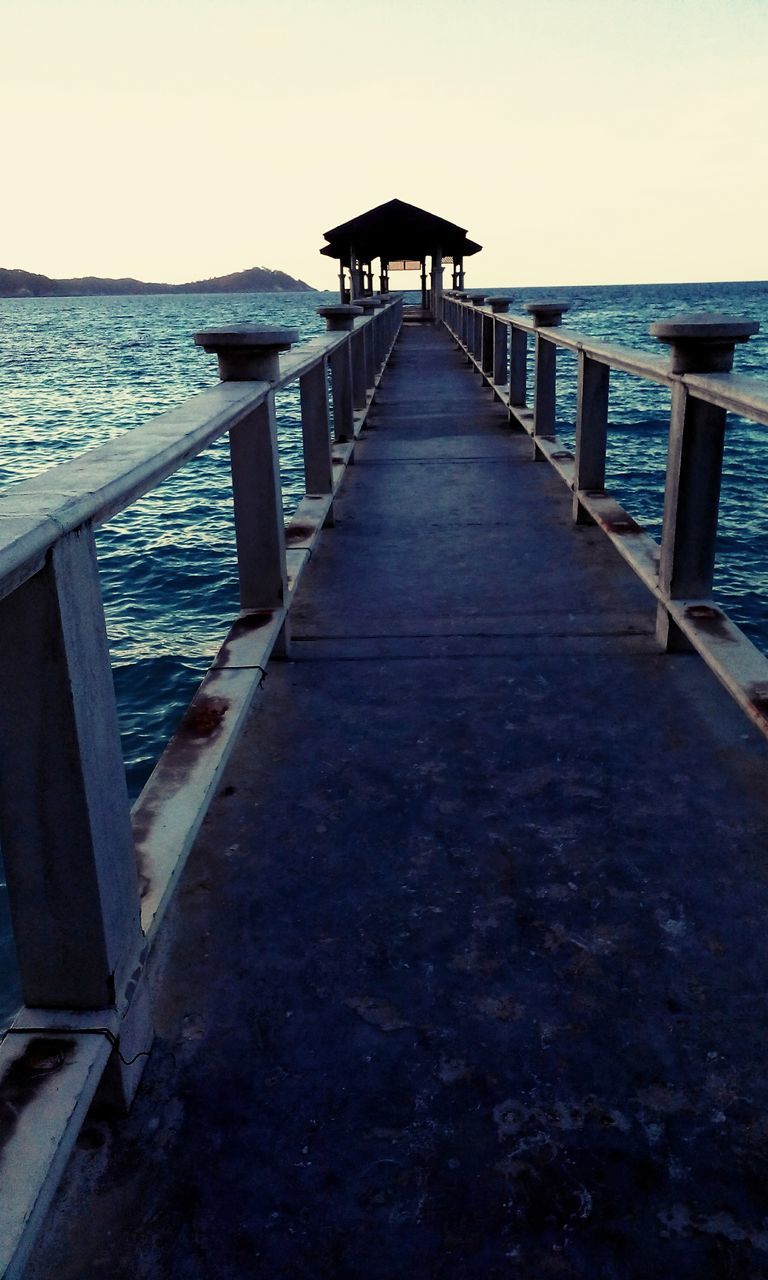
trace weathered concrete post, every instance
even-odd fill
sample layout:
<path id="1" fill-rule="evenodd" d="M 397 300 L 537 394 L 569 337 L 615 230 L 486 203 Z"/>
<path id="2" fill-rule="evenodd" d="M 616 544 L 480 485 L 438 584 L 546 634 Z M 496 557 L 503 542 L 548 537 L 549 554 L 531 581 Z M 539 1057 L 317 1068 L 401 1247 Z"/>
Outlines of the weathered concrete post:
<path id="1" fill-rule="evenodd" d="M 367 397 L 366 351 L 367 345 L 364 328 L 355 329 L 353 322 L 353 331 L 350 335 L 350 351 L 352 370 L 352 390 L 354 410 L 361 410 L 366 407 Z"/>
<path id="2" fill-rule="evenodd" d="M 480 361 L 482 373 L 487 380 L 491 382 L 493 371 L 494 345 L 494 334 L 495 322 L 492 315 L 485 314 L 481 316 L 480 327 Z M 485 306 L 490 308 L 490 302 L 486 299 Z"/>
<path id="3" fill-rule="evenodd" d="M 495 385 L 502 386 L 507 385 L 508 347 L 508 339 L 509 325 L 494 319 L 492 323 L 492 357 L 491 364 L 492 380 Z M 506 296 L 490 297 L 487 304 L 495 315 L 507 313 L 512 299 Z"/>
<path id="4" fill-rule="evenodd" d="M 468 337 L 468 346 L 471 353 L 478 362 L 481 358 L 482 344 L 482 328 L 483 316 L 479 309 L 485 304 L 485 294 L 471 293 L 466 296 L 474 309 L 470 314 L 470 327 Z"/>
<path id="5" fill-rule="evenodd" d="M 715 546 L 724 443 L 726 411 L 696 398 L 683 381 L 673 386 L 659 576 L 661 592 L 671 599 L 702 599 L 711 596 L 715 557 Z M 759 323 L 717 314 L 706 313 L 680 317 L 650 325 L 650 333 L 671 347 L 672 373 L 729 373 L 732 369 L 735 343 L 745 341 L 759 329 Z M 657 614 L 657 639 L 668 650 L 688 650 L 691 646 L 660 603 Z"/>
<path id="6" fill-rule="evenodd" d="M 579 355 L 578 372 L 574 491 L 573 506 L 573 519 L 578 524 L 590 524 L 594 521 L 579 500 L 579 491 L 597 492 L 604 491 L 608 422 L 609 384 L 610 370 L 608 365 L 598 362 L 581 351 Z"/>
<path id="7" fill-rule="evenodd" d="M 299 381 L 305 486 L 305 493 L 310 496 L 326 495 L 332 493 L 333 485 L 328 394 L 328 362 L 324 359 L 300 377 Z M 333 510 L 331 505 L 325 520 L 327 526 L 333 525 Z"/>
<path id="8" fill-rule="evenodd" d="M 510 368 L 509 399 L 510 407 L 525 408 L 527 397 L 528 333 L 524 330 L 512 327 L 509 338 L 510 346 L 509 364 Z"/>
<path id="9" fill-rule="evenodd" d="M 229 433 L 241 608 L 245 610 L 268 610 L 283 606 L 287 585 L 284 524 L 276 428 L 274 391 L 270 390 L 261 404 Z M 243 324 L 196 333 L 193 340 L 207 352 L 217 354 L 221 381 L 255 381 L 273 384 L 279 379 L 279 354 L 298 340 L 298 330 L 256 327 Z M 287 656 L 289 640 L 287 626 L 275 656 Z"/>
<path id="10" fill-rule="evenodd" d="M 105 1010 L 117 1008 L 141 948 L 139 885 L 93 531 L 88 524 L 56 542 L 43 568 L 0 603 L 0 732 L 4 748 L 0 762 L 0 831 L 23 997 L 28 1005 L 46 1009 Z"/>
<path id="11" fill-rule="evenodd" d="M 334 439 L 339 442 L 351 440 L 354 435 L 354 419 L 352 361 L 352 343 L 351 339 L 331 353 L 329 360 L 331 379 L 334 426 Z M 332 332 L 352 332 L 355 318 L 363 313 L 363 307 L 351 305 L 336 305 L 318 308 L 318 314 L 326 319 L 327 331 Z"/>
<path id="12" fill-rule="evenodd" d="M 456 295 L 457 304 L 456 327 L 458 339 L 462 345 L 466 346 L 467 340 L 467 324 L 468 308 L 464 305 L 460 305 L 466 302 L 467 297 L 466 293 L 457 291 Z"/>
<path id="13" fill-rule="evenodd" d="M 365 377 L 367 390 L 374 387 L 377 368 L 377 336 L 376 327 L 372 321 L 364 327 L 363 336 L 365 356 Z M 366 315 L 372 317 L 377 308 L 381 305 L 379 298 L 367 297 L 358 300 L 357 304 L 363 309 Z"/>
<path id="14" fill-rule="evenodd" d="M 535 377 L 533 437 L 552 437 L 556 433 L 556 346 L 536 331 L 535 340 Z M 563 313 L 569 309 L 569 304 L 555 300 L 542 300 L 526 304 L 525 309 L 531 314 L 537 330 L 541 327 L 556 327 L 560 325 Z M 534 456 L 539 456 L 536 449 Z"/>
<path id="15" fill-rule="evenodd" d="M 451 331 L 455 332 L 456 328 L 457 312 L 457 306 L 454 291 L 452 290 L 444 294 L 443 299 L 443 309 L 442 318 L 444 322 Z"/>

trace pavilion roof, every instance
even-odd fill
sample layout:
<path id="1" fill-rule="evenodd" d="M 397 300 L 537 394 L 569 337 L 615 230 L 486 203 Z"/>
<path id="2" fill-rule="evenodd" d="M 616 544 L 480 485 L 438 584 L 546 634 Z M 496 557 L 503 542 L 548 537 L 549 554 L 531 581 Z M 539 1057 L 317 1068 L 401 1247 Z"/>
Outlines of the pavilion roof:
<path id="1" fill-rule="evenodd" d="M 393 199 L 366 212 L 324 233 L 327 244 L 319 250 L 323 255 L 340 259 L 347 266 L 352 247 L 364 262 L 380 257 L 390 261 L 423 259 L 439 247 L 444 257 L 467 257 L 480 251 L 482 246 L 467 238 L 467 231 L 458 225 L 398 199 Z"/>

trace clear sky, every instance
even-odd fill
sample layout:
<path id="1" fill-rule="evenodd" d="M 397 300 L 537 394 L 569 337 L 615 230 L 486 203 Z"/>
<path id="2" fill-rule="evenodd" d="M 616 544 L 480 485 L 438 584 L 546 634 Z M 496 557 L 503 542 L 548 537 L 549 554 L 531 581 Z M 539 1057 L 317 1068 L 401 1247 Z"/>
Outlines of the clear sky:
<path id="1" fill-rule="evenodd" d="M 468 265 L 467 283 L 492 286 L 768 278 L 768 0 L 314 0 L 0 0 L 3 74 L 0 83 L 4 192 L 0 205 L 0 264 L 58 276 L 95 274 L 180 282 L 260 265 L 281 268 L 319 287 L 335 288 L 335 263 L 317 256 L 324 230 L 396 195 L 458 223 L 485 247 Z"/>

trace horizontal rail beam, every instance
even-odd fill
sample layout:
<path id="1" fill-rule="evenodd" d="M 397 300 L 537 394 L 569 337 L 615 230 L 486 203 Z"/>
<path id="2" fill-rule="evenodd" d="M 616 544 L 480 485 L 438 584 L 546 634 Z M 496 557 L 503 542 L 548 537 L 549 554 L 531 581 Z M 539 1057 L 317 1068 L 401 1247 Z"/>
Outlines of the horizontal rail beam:
<path id="1" fill-rule="evenodd" d="M 515 331 L 540 334 L 553 345 L 579 353 L 611 368 L 670 388 L 681 382 L 698 398 L 759 424 L 768 426 L 768 387 L 764 380 L 733 373 L 673 373 L 665 358 L 638 349 L 596 340 L 572 330 L 561 327 L 537 326 L 527 315 L 495 314 L 495 320 Z M 471 315 L 478 313 L 493 314 L 490 308 L 478 307 L 455 299 L 449 300 Z"/>
<path id="2" fill-rule="evenodd" d="M 0 494 L 0 597 L 8 594 L 41 567 L 47 553 L 60 537 L 88 523 L 98 526 L 134 502 L 246 418 L 263 402 L 270 390 L 269 384 L 230 382 L 205 390 L 176 408 L 80 456 L 13 485 Z"/>
<path id="3" fill-rule="evenodd" d="M 10 593 L 41 568 L 47 553 L 60 537 L 86 524 L 100 525 L 122 511 L 248 417 L 265 400 L 270 391 L 284 389 L 321 364 L 326 357 L 349 340 L 346 333 L 329 333 L 313 340 L 281 360 L 279 377 L 273 382 L 223 382 L 188 399 L 183 404 L 75 458 L 59 464 L 31 478 L 14 483 L 0 493 L 0 598 Z M 376 315 L 357 319 L 354 330 L 375 324 Z"/>

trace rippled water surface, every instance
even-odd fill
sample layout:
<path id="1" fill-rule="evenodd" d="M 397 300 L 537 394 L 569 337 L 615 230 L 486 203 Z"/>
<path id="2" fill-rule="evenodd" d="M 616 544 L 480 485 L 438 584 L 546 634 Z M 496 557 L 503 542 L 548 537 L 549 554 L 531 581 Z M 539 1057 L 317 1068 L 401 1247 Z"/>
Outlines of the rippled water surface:
<path id="1" fill-rule="evenodd" d="M 243 321 L 296 327 L 304 341 L 325 329 L 315 310 L 335 294 L 256 294 L 0 300 L 0 485 L 7 485 L 52 466 L 141 423 L 217 381 L 216 360 L 194 345 L 191 335 L 200 328 Z M 101 572 L 129 787 L 137 795 L 238 609 L 227 443 L 221 441 L 97 533 Z M 768 650 L 768 518 L 766 430 L 735 419 L 728 422 L 716 592 L 725 607 L 759 645 Z M 649 322 L 684 311 L 717 310 L 761 320 L 762 333 L 737 351 L 736 370 L 768 377 L 768 283 L 753 284 L 564 289 L 556 292 L 571 303 L 567 324 L 590 336 L 653 350 L 659 346 L 648 334 Z M 669 398 L 664 389 L 615 373 L 611 382 L 608 484 L 635 518 L 657 536 L 661 517 Z M 298 390 L 280 393 L 278 408 L 281 457 L 287 511 L 302 491 Z M 561 352 L 562 387 L 558 404 L 560 434 L 572 446 L 575 405 L 575 357 Z M 0 918 L 0 1019 L 16 1004 L 12 978 L 2 979 L 14 971 L 8 924 Z M 541 291 L 513 292 L 513 311 Z"/>

